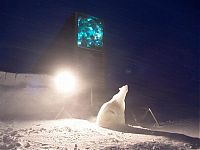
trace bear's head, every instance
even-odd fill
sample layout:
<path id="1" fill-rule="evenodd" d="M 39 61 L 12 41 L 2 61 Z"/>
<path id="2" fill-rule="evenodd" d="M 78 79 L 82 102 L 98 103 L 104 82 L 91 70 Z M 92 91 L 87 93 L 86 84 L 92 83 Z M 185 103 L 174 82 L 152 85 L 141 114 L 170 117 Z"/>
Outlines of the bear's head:
<path id="1" fill-rule="evenodd" d="M 125 98 L 128 91 L 128 85 L 126 85 L 122 86 L 120 89 L 119 87 L 119 92 L 113 96 L 113 99 L 112 97 L 111 101 L 115 101 L 115 100 L 119 102 L 120 103 L 125 101 Z"/>
<path id="2" fill-rule="evenodd" d="M 125 100 L 126 95 L 128 91 L 128 85 L 126 85 L 122 86 L 120 89 L 119 87 L 119 91 L 115 96 L 114 94 L 113 99 L 117 100 L 119 102 L 124 102 Z"/>
<path id="3" fill-rule="evenodd" d="M 126 85 L 122 86 L 120 89 L 119 87 L 120 92 L 125 93 L 129 92 L 128 91 L 128 85 Z"/>

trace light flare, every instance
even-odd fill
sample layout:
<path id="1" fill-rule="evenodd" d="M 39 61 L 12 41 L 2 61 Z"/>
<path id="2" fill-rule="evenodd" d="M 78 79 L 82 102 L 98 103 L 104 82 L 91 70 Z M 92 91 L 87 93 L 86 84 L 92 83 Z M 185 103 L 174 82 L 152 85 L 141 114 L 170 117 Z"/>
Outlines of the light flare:
<path id="1" fill-rule="evenodd" d="M 54 80 L 56 85 L 56 88 L 61 92 L 73 92 L 75 91 L 77 82 L 76 79 L 75 75 L 72 72 L 68 71 L 62 71 L 60 72 L 56 75 Z"/>

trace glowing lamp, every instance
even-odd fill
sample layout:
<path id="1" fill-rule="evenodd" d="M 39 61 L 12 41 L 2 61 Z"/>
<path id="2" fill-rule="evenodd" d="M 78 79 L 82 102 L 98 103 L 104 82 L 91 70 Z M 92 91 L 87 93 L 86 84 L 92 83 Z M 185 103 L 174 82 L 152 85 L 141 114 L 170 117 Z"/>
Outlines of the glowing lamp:
<path id="1" fill-rule="evenodd" d="M 60 92 L 73 92 L 75 90 L 76 86 L 76 79 L 72 72 L 66 71 L 61 71 L 63 72 L 59 72 L 55 77 L 55 81 L 56 87 Z"/>

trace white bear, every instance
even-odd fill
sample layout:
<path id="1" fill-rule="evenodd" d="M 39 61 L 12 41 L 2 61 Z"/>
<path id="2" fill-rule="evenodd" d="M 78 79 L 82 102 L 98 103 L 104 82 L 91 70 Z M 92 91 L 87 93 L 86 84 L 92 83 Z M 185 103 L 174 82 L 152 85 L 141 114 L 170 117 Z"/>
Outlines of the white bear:
<path id="1" fill-rule="evenodd" d="M 126 85 L 118 89 L 120 90 L 116 95 L 115 94 L 111 100 L 103 104 L 98 113 L 97 118 L 97 122 L 96 120 L 97 125 L 98 125 L 105 128 L 113 129 L 119 131 L 128 133 L 143 134 L 149 135 L 164 136 L 171 139 L 178 140 L 188 143 L 195 147 L 200 148 L 200 139 L 198 138 L 190 137 L 186 135 L 177 133 L 172 133 L 168 132 L 151 130 L 146 128 L 143 128 L 138 126 L 126 125 L 125 122 L 125 113 L 124 115 L 125 107 L 125 98 L 128 91 L 128 86 Z"/>
<path id="2" fill-rule="evenodd" d="M 122 86 L 124 87 L 119 88 L 119 92 L 113 96 L 113 98 L 109 101 L 103 104 L 99 111 L 97 116 L 97 120 L 96 123 L 101 127 L 107 128 L 111 128 L 118 125 L 125 125 L 125 98 L 128 91 L 128 85 Z"/>

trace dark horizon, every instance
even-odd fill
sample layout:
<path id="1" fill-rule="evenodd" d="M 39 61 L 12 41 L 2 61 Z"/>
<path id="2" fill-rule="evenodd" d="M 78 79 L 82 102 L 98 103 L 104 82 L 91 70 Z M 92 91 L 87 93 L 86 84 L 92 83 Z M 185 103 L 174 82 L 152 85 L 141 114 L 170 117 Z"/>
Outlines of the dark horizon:
<path id="1" fill-rule="evenodd" d="M 105 50 L 105 79 L 108 90 L 107 97 L 111 97 L 121 85 L 129 84 L 129 91 L 126 102 L 127 104 L 127 111 L 134 110 L 137 114 L 143 107 L 147 108 L 150 107 L 157 113 L 170 118 L 176 117 L 177 118 L 192 117 L 199 118 L 199 64 L 198 35 L 199 31 L 198 16 L 199 13 L 197 0 L 191 1 L 184 0 L 184 1 L 175 0 L 165 1 L 150 1 L 146 0 L 136 1 L 117 2 L 111 1 L 101 1 L 97 2 L 91 1 L 70 1 L 54 0 L 44 1 L 40 0 L 34 1 L 17 0 L 13 1 L 1 1 L 2 5 L 0 11 L 1 24 L 0 35 L 0 71 L 4 71 L 22 73 L 32 73 L 32 70 L 41 58 L 42 55 L 53 41 L 62 28 L 66 20 L 75 12 L 81 12 L 103 19 L 105 24 L 104 40 Z"/>

